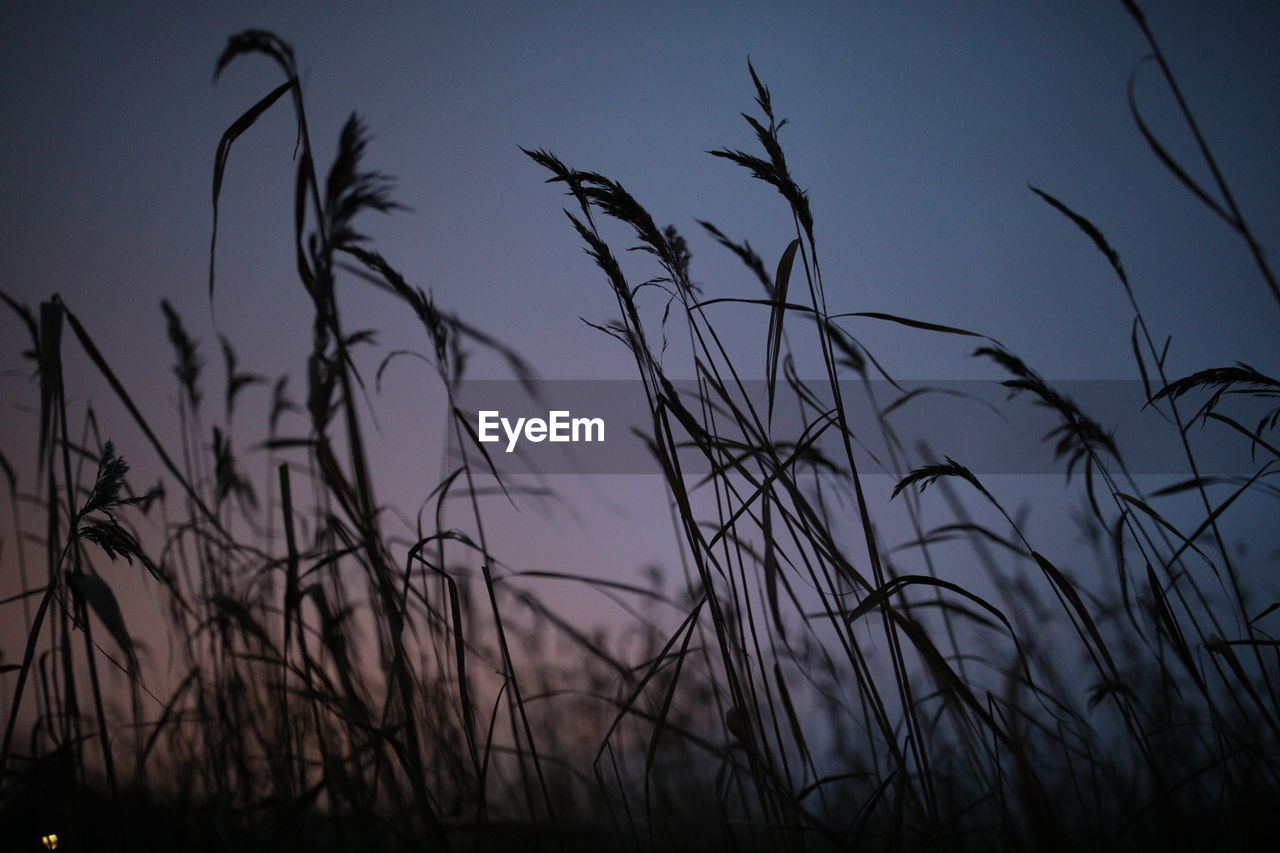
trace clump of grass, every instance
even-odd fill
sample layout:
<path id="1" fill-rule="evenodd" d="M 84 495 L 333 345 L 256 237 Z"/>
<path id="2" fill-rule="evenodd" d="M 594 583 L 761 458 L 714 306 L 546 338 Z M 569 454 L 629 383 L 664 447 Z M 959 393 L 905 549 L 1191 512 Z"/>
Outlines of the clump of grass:
<path id="1" fill-rule="evenodd" d="M 1046 437 L 1069 474 L 1082 472 L 1092 527 L 1111 540 L 1113 589 L 1098 589 L 1037 551 L 994 493 L 959 461 L 889 459 L 900 478 L 894 496 L 945 478 L 960 478 L 998 511 L 999 526 L 968 519 L 926 528 L 921 501 L 906 503 L 925 575 L 907 573 L 893 565 L 862 483 L 870 459 L 858 450 L 838 372 L 843 366 L 866 378 L 874 359 L 839 322 L 852 316 L 895 322 L 934 332 L 975 336 L 970 331 L 868 311 L 837 311 L 828 305 L 811 208 L 786 162 L 771 94 L 751 68 L 760 117 L 745 117 L 762 151 L 713 150 L 779 192 L 793 217 L 796 232 L 773 272 L 754 250 L 703 221 L 707 233 L 742 260 L 767 297 L 699 299 L 690 283 L 688 253 L 616 180 L 571 167 L 547 151 L 526 151 L 576 202 L 567 215 L 616 297 L 621 318 L 605 328 L 633 353 L 652 413 L 651 448 L 666 479 L 698 598 L 688 630 L 704 636 L 706 676 L 736 747 L 733 776 L 744 813 L 724 821 L 725 842 L 781 849 L 810 843 L 1053 848 L 1152 842 L 1186 832 L 1206 841 L 1224 831 L 1241 843 L 1258 843 L 1271 821 L 1255 807 L 1276 791 L 1276 643 L 1264 629 L 1217 523 L 1239 495 L 1266 487 L 1276 461 L 1265 459 L 1224 498 L 1200 472 L 1176 398 L 1201 387 L 1274 394 L 1274 381 L 1245 366 L 1170 378 L 1119 256 L 1093 224 L 1046 191 L 1031 189 L 1087 234 L 1109 263 L 1134 307 L 1134 353 L 1149 394 L 1134 406 L 1160 405 L 1181 437 L 1193 478 L 1152 495 L 1143 494 L 1107 431 L 1012 353 L 997 345 L 977 348 L 1011 375 L 1004 384 L 1054 412 L 1060 423 Z M 767 404 L 757 412 L 741 380 L 741 358 L 728 353 L 718 334 L 713 305 L 750 304 L 770 312 L 765 350 Z M 774 434 L 778 366 L 789 358 L 785 324 L 812 321 L 827 376 L 820 385 L 787 378 L 808 413 L 800 436 Z M 645 327 L 646 310 L 604 235 L 597 214 L 622 222 L 657 263 L 668 306 L 659 334 Z M 945 532 L 970 538 L 977 562 L 1006 593 L 1003 606 L 944 577 L 933 551 Z M 662 347 L 686 334 L 698 376 L 698 392 L 680 395 L 663 367 Z M 797 718 L 792 682 L 801 672 L 830 697 L 831 717 L 808 727 Z M 1156 498 L 1184 491 L 1200 495 L 1204 521 L 1187 533 L 1159 513 Z M 839 437 L 840 457 L 806 465 L 803 453 L 827 430 Z M 696 446 L 713 472 L 707 479 L 684 475 L 676 448 Z M 1215 395 L 1198 415 L 1214 414 L 1260 448 L 1274 415 L 1251 430 L 1214 412 Z M 819 763 L 812 740 L 830 730 L 858 732 Z M 993 542 L 1016 556 L 1013 582 L 989 549 Z M 1043 614 L 1034 632 L 1014 630 L 1019 611 Z M 1234 206 L 1228 219 L 1254 250 L 1257 245 Z M 1004 651 L 976 659 L 971 648 L 995 640 Z M 875 410 L 890 447 L 896 444 L 884 412 L 898 401 Z M 647 672 L 670 666 L 671 644 Z M 855 523 L 833 508 L 852 504 Z M 1177 87 L 1152 38 L 1169 85 Z"/>
<path id="2" fill-rule="evenodd" d="M 1142 490 L 1104 426 L 988 335 L 828 300 L 810 201 L 787 161 L 773 95 L 749 65 L 758 116 L 746 118 L 759 153 L 729 147 L 709 152 L 776 190 L 795 227 L 776 263 L 706 221 L 706 235 L 739 258 L 764 296 L 705 296 L 692 277 L 690 243 L 673 227 L 663 227 L 621 183 L 538 150 L 525 151 L 573 199 L 566 216 L 613 293 L 620 319 L 599 326 L 631 352 L 649 404 L 648 442 L 666 487 L 685 574 L 679 591 L 507 564 L 489 544 L 481 476 L 495 476 L 455 396 L 469 348 L 492 349 L 526 382 L 533 370 L 502 342 L 446 311 L 377 252 L 358 219 L 397 210 L 389 177 L 364 166 L 369 134 L 356 115 L 343 124 L 333 167 L 318 174 L 294 53 L 278 36 L 252 29 L 231 38 L 216 71 L 249 54 L 271 58 L 285 79 L 227 127 L 215 155 L 209 293 L 216 284 L 218 198 L 234 144 L 287 95 L 298 126 L 292 251 L 314 323 L 301 404 L 290 399 L 284 376 L 272 382 L 265 442 L 247 445 L 235 423 L 236 403 L 270 381 L 244 370 L 224 337 L 222 405 L 207 408 L 204 352 L 169 303 L 162 304 L 180 394 L 176 449 L 129 395 L 73 309 L 54 296 L 35 312 L 5 297 L 27 330 L 39 385 L 38 500 L 20 500 L 17 474 L 2 456 L 17 532 L 32 523 L 18 504 L 38 507 L 44 580 L 32 585 L 20 543 L 21 594 L 27 643 L 3 673 L 8 704 L 0 761 L 0 809 L 16 823 L 5 839 L 26 845 L 56 823 L 65 846 L 339 849 L 1124 849 L 1157 844 L 1244 849 L 1272 838 L 1280 740 L 1277 641 L 1224 537 L 1219 522 L 1243 494 L 1274 495 L 1276 412 L 1251 428 L 1219 410 L 1225 394 L 1273 397 L 1280 382 L 1244 364 L 1171 378 L 1118 252 L 1088 219 L 1045 190 L 1031 189 L 1094 242 L 1132 304 L 1134 356 L 1151 405 L 1177 430 L 1193 476 L 1150 493 Z M 1105 573 L 1093 580 L 1036 547 L 1022 515 L 960 460 L 903 446 L 888 415 L 921 393 L 900 388 L 852 330 L 865 321 L 983 341 L 974 352 L 1007 372 L 1006 387 L 1055 415 L 1049 449 L 1079 481 Z M 425 358 L 444 393 L 461 459 L 428 493 L 410 542 L 388 531 L 365 437 L 370 415 L 356 358 L 371 336 L 349 331 L 338 308 L 338 284 L 375 288 L 421 323 Z M 170 480 L 166 488 L 134 494 L 123 457 L 68 400 L 61 368 L 65 329 L 130 416 Z M 153 681 L 116 600 L 121 567 L 141 568 L 165 600 L 169 640 L 182 669 L 170 684 Z M 636 621 L 608 637 L 559 614 L 533 586 L 533 582 L 585 584 L 626 604 Z M 1253 475 L 1229 480 L 1201 474 L 1188 432 L 1194 422 L 1219 424 L 1259 455 Z M 1275 283 L 1206 146 L 1200 147 L 1223 200 L 1191 181 L 1146 128 L 1142 132 L 1174 175 L 1241 234 L 1271 288 Z M 717 329 L 727 305 L 769 314 L 758 351 L 732 353 Z M 622 224 L 658 270 L 634 285 L 609 238 L 606 219 Z M 697 371 L 695 392 L 680 391 L 661 355 L 675 341 L 686 342 Z M 870 406 L 890 456 L 872 459 L 850 423 L 855 406 Z M 1190 530 L 1161 513 L 1160 499 L 1191 494 L 1203 512 Z M 846 376 L 889 378 L 899 397 L 852 399 Z M 825 375 L 813 382 L 795 372 L 797 340 L 815 346 Z M 129 686 L 127 711 L 99 676 L 102 665 L 118 668 Z M 889 512 L 903 514 L 913 538 L 891 545 L 884 532 Z M 748 392 L 744 373 L 764 355 L 764 403 Z M 867 485 L 869 473 L 894 473 L 897 484 L 884 504 Z M 1127 1 L 1170 86 L 1177 85 L 1140 12 Z M 536 654 L 553 637 L 576 651 L 567 663 Z M 773 415 L 788 406 L 801 412 L 802 428 L 789 433 Z M 248 474 L 247 450 L 265 453 L 267 477 Z M 694 448 L 711 473 L 689 470 L 683 449 Z M 955 514 L 939 521 L 930 510 L 943 497 Z M 452 506 L 465 507 L 465 523 L 445 523 Z M 1187 397 L 1209 395 L 1189 417 Z M 497 477 L 503 499 L 523 499 Z"/>

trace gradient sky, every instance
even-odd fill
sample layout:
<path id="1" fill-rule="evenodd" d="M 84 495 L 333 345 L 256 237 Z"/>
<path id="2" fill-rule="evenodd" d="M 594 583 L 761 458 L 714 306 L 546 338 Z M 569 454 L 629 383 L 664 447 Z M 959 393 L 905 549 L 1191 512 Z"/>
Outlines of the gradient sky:
<path id="1" fill-rule="evenodd" d="M 168 297 L 204 344 L 210 377 L 221 376 L 215 331 L 229 335 L 245 368 L 302 383 L 310 320 L 291 257 L 292 119 L 283 104 L 235 145 L 224 190 L 217 290 L 211 311 L 206 293 L 213 153 L 224 127 L 281 79 L 267 59 L 242 58 L 211 86 L 212 67 L 228 36 L 249 26 L 273 30 L 296 48 L 319 161 L 327 164 L 343 120 L 357 109 L 375 133 L 366 164 L 397 176 L 397 197 L 413 211 L 363 221 L 383 255 L 442 303 L 516 347 L 548 378 L 631 378 L 634 365 L 617 345 L 579 321 L 611 319 L 614 301 L 559 210 L 566 200 L 517 146 L 548 148 L 571 165 L 606 173 L 691 239 L 695 276 L 710 296 L 759 296 L 756 283 L 697 230 L 695 216 L 753 244 L 772 264 L 789 240 L 790 217 L 775 193 L 704 150 L 754 145 L 739 112 L 754 111 L 748 56 L 772 91 L 794 175 L 810 191 L 832 311 L 880 311 L 969 328 L 997 338 L 1046 376 L 1079 379 L 1137 378 L 1128 339 L 1132 316 L 1117 282 L 1087 239 L 1027 189 L 1034 182 L 1092 219 L 1118 249 L 1157 336 L 1172 335 L 1172 374 L 1243 360 L 1273 371 L 1278 311 L 1239 240 L 1177 184 L 1147 150 L 1127 111 L 1125 82 L 1147 48 L 1119 0 L 1007 2 L 686 3 L 4 3 L 0 11 L 3 130 L 0 146 L 0 288 L 31 306 L 59 291 L 145 406 L 166 411 L 176 395 L 159 301 Z M 1280 5 L 1262 0 L 1148 3 L 1147 13 L 1244 211 L 1264 247 L 1280 244 Z M 405 364 L 389 371 L 379 408 L 383 440 L 399 467 L 380 495 L 413 509 L 439 472 L 438 422 L 422 372 Z M 972 344 L 868 324 L 852 330 L 896 375 L 924 380 L 996 376 L 992 366 L 967 358 Z M 384 297 L 350 281 L 343 292 L 347 328 L 377 328 L 381 350 L 423 346 L 410 318 Z M 0 448 L 20 459 L 34 419 L 8 404 L 33 399 L 17 357 L 24 330 L 8 317 L 0 323 L 6 370 Z M 1148 121 L 1197 177 L 1206 175 L 1153 67 L 1146 66 L 1135 88 Z M 745 373 L 763 376 L 763 316 L 731 308 L 723 317 L 743 330 L 732 342 L 753 353 Z M 105 389 L 73 358 L 72 390 L 99 403 L 108 428 L 118 421 Z M 560 537 L 528 519 L 527 540 L 551 556 Z M 619 502 L 660 491 L 620 481 L 607 487 Z M 119 438 L 122 451 L 147 471 L 146 451 Z M 502 377 L 499 365 L 480 360 L 472 375 Z"/>

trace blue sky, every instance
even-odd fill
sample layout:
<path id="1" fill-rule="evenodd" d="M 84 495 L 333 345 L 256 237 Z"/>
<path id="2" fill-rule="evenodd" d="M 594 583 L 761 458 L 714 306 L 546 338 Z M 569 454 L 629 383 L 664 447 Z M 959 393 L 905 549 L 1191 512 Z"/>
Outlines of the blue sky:
<path id="1" fill-rule="evenodd" d="M 7 291 L 32 302 L 57 289 L 110 340 L 112 331 L 155 321 L 159 297 L 168 297 L 198 330 L 210 323 L 202 282 L 210 221 L 209 184 L 213 151 L 223 126 L 278 80 L 267 60 L 240 61 L 211 87 L 212 64 L 227 35 L 251 25 L 272 29 L 294 45 L 304 70 L 313 134 L 324 158 L 350 110 L 359 110 L 376 135 L 367 160 L 399 178 L 397 196 L 415 212 L 364 223 L 385 255 L 444 302 L 506 337 L 552 378 L 629 376 L 628 365 L 576 319 L 606 317 L 611 301 L 557 210 L 563 201 L 516 146 L 546 147 L 576 166 L 608 173 L 694 241 L 695 275 L 715 295 L 754 294 L 752 283 L 696 230 L 695 215 L 777 257 L 787 239 L 785 211 L 767 189 L 704 150 L 752 143 L 738 112 L 755 109 L 745 66 L 750 55 L 791 124 L 784 135 L 797 180 L 811 192 L 832 299 L 840 309 L 885 311 L 965 326 L 995 336 L 1050 376 L 1128 379 L 1128 312 L 1106 269 L 1085 240 L 1025 188 L 1035 182 L 1095 220 L 1122 253 L 1156 329 L 1175 335 L 1175 360 L 1190 367 L 1267 357 L 1275 309 L 1230 234 L 1168 177 L 1143 144 L 1127 113 L 1124 82 L 1146 48 L 1119 2 L 1051 3 L 660 4 L 109 4 L 79 7 L 5 5 L 3 188 L 0 211 Z M 1280 226 L 1276 192 L 1280 13 L 1272 3 L 1162 4 L 1149 15 L 1263 244 Z M 282 110 L 237 143 L 227 183 L 216 317 L 249 364 L 265 371 L 282 351 L 280 331 L 306 331 L 288 256 L 292 134 Z M 971 376 L 966 360 L 918 339 L 892 353 L 902 334 L 869 330 L 904 376 Z M 1193 152 L 1153 67 L 1138 77 L 1139 100 L 1175 152 L 1194 164 Z M 151 361 L 162 335 L 117 337 L 108 352 L 123 361 Z M 370 324 L 394 333 L 392 306 L 368 302 Z M 587 346 L 600 356 L 565 359 Z"/>
<path id="2" fill-rule="evenodd" d="M 397 176 L 397 197 L 413 211 L 363 222 L 384 255 L 439 301 L 517 348 L 549 379 L 631 378 L 631 361 L 616 345 L 578 320 L 609 320 L 613 299 L 559 211 L 565 200 L 517 146 L 549 148 L 572 165 L 608 174 L 691 239 L 695 276 L 709 296 L 758 296 L 755 283 L 697 230 L 693 217 L 709 220 L 774 261 L 789 240 L 790 218 L 777 195 L 705 150 L 753 145 L 740 111 L 754 111 L 748 56 L 773 91 L 794 176 L 811 194 L 831 310 L 885 312 L 969 328 L 996 337 L 1046 376 L 1077 379 L 1136 378 L 1128 338 L 1132 317 L 1118 284 L 1086 238 L 1027 190 L 1036 183 L 1092 219 L 1119 250 L 1157 336 L 1172 335 L 1172 374 L 1244 360 L 1266 372 L 1274 362 L 1277 309 L 1238 239 L 1179 187 L 1146 148 L 1127 111 L 1125 81 L 1148 49 L 1118 0 L 1070 3 L 270 3 L 5 4 L 0 11 L 0 99 L 7 124 L 0 138 L 0 288 L 32 306 L 56 290 L 82 318 L 145 406 L 168 411 L 175 395 L 159 300 L 174 302 L 204 346 L 210 376 L 220 375 L 215 332 L 228 334 L 246 368 L 273 376 L 288 371 L 299 394 L 310 323 L 291 259 L 292 118 L 280 108 L 236 143 L 224 189 L 218 287 L 211 310 L 206 291 L 213 152 L 223 128 L 280 79 L 266 59 L 239 60 L 212 86 L 213 63 L 229 35 L 250 26 L 271 29 L 293 44 L 302 68 L 312 132 L 323 164 L 348 113 L 357 109 L 374 132 L 367 164 Z M 1148 3 L 1148 14 L 1245 214 L 1265 247 L 1280 241 L 1280 6 L 1242 0 L 1228 3 Z M 378 410 L 391 478 L 382 495 L 412 509 L 439 468 L 438 417 L 423 374 L 406 366 L 390 371 Z M 923 380 L 995 376 L 992 368 L 966 357 L 972 345 L 868 324 L 850 328 L 897 375 Z M 378 328 L 380 350 L 423 346 L 409 316 L 356 281 L 342 291 L 349 328 Z M 1137 96 L 1152 126 L 1198 177 L 1205 174 L 1153 66 L 1138 75 Z M 123 451 L 144 471 L 149 462 L 81 360 L 69 367 L 81 402 L 93 398 Z M 726 308 L 730 342 L 749 354 L 747 373 L 762 377 L 764 316 Z M 21 326 L 6 318 L 5 402 L 33 399 L 17 357 Z M 6 407 L 0 446 L 18 458 L 33 418 Z M 501 377 L 500 365 L 480 360 L 473 375 Z"/>

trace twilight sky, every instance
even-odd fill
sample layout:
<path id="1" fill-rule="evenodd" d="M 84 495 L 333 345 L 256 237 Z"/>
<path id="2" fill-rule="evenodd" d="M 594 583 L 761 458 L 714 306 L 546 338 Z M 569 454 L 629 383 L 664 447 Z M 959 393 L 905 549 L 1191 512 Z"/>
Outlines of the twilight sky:
<path id="1" fill-rule="evenodd" d="M 398 176 L 398 197 L 415 212 L 364 222 L 385 255 L 441 300 L 517 345 L 550 378 L 630 376 L 626 360 L 576 318 L 606 318 L 612 302 L 558 211 L 564 200 L 516 146 L 549 148 L 572 165 L 607 173 L 693 240 L 694 271 L 711 295 L 756 295 L 751 282 L 698 232 L 692 217 L 706 218 L 775 260 L 787 240 L 787 215 L 772 192 L 704 149 L 754 144 L 738 112 L 755 110 L 745 62 L 749 55 L 792 124 L 784 133 L 796 179 L 811 192 L 831 297 L 840 309 L 887 311 L 989 332 L 1050 376 L 1129 379 L 1128 312 L 1103 263 L 1079 233 L 1025 189 L 1035 182 L 1095 220 L 1122 254 L 1156 329 L 1173 335 L 1180 365 L 1266 359 L 1276 309 L 1228 233 L 1162 171 L 1128 118 L 1124 81 L 1146 49 L 1118 0 L 1075 3 L 600 4 L 596 3 L 4 4 L 0 235 L 5 290 L 33 303 L 55 290 L 92 323 L 118 362 L 166 358 L 157 304 L 167 296 L 199 333 L 210 328 L 204 288 L 213 150 L 226 123 L 280 80 L 264 58 L 238 62 L 212 87 L 212 64 L 229 34 L 251 26 L 275 30 L 298 52 L 322 164 L 350 110 L 359 110 L 376 135 L 367 164 Z M 1278 137 L 1280 8 L 1268 2 L 1154 3 L 1148 14 L 1256 231 L 1267 244 L 1280 228 Z M 226 190 L 216 316 L 248 364 L 267 373 L 290 368 L 286 334 L 306 329 L 288 250 L 292 141 L 289 117 L 283 109 L 242 138 L 232 155 Z M 1202 174 L 1153 67 L 1138 77 L 1138 100 L 1172 149 Z M 944 358 L 918 336 L 888 355 L 902 375 L 931 379 L 974 374 L 964 359 Z M 369 323 L 394 334 L 393 307 L 368 299 Z"/>
<path id="2" fill-rule="evenodd" d="M 1076 379 L 1136 379 L 1129 347 L 1130 309 L 1104 261 L 1078 231 L 1026 189 L 1033 182 L 1091 218 L 1119 250 L 1156 335 L 1172 335 L 1172 374 L 1243 360 L 1273 371 L 1278 311 L 1239 240 L 1172 179 L 1147 150 L 1128 113 L 1124 85 L 1147 47 L 1118 0 L 1004 2 L 680 3 L 4 3 L 0 10 L 3 133 L 0 142 L 0 288 L 32 306 L 58 290 L 146 406 L 168 410 L 175 395 L 159 300 L 168 297 L 203 343 L 210 378 L 221 377 L 216 331 L 234 341 L 243 367 L 273 376 L 287 371 L 300 394 L 310 320 L 291 261 L 292 118 L 283 104 L 236 143 L 224 190 L 214 311 L 206 297 L 212 158 L 221 130 L 282 78 L 265 58 L 242 58 L 211 86 L 212 67 L 228 36 L 247 27 L 269 28 L 293 44 L 303 70 L 312 136 L 325 166 L 346 115 L 357 109 L 375 133 L 365 165 L 397 176 L 397 198 L 413 210 L 362 222 L 383 255 L 441 302 L 521 351 L 547 379 L 631 378 L 633 365 L 617 345 L 579 321 L 612 318 L 613 299 L 560 212 L 566 200 L 517 146 L 549 148 L 572 166 L 607 173 L 691 240 L 695 276 L 709 296 L 759 296 L 757 286 L 692 220 L 706 218 L 774 263 L 789 239 L 790 218 L 777 195 L 705 149 L 755 146 L 739 112 L 754 112 L 748 56 L 772 91 L 794 176 L 810 191 L 832 310 L 886 312 L 969 328 L 996 337 L 1046 376 Z M 1280 245 L 1280 4 L 1262 1 L 1145 3 L 1150 19 L 1244 211 L 1265 247 Z M 421 371 L 405 362 L 390 370 L 377 406 L 385 443 L 405 475 L 380 494 L 413 510 L 439 470 L 438 422 Z M 924 380 L 995 376 L 992 366 L 966 357 L 973 344 L 870 324 L 850 328 L 896 375 Z M 377 328 L 380 351 L 424 345 L 400 307 L 355 281 L 343 291 L 348 328 Z M 11 400 L 34 400 L 17 357 L 23 329 L 7 315 L 0 327 L 6 350 L 0 448 L 21 459 L 34 418 L 10 408 Z M 1147 120 L 1198 178 L 1206 174 L 1153 66 L 1144 67 L 1135 87 Z M 749 375 L 763 376 L 763 315 L 726 308 L 724 323 L 739 324 Z M 72 359 L 72 390 L 99 403 L 104 424 L 119 423 L 105 388 Z M 148 457 L 121 426 L 117 444 L 143 471 Z M 472 375 L 503 377 L 500 365 L 480 360 Z"/>

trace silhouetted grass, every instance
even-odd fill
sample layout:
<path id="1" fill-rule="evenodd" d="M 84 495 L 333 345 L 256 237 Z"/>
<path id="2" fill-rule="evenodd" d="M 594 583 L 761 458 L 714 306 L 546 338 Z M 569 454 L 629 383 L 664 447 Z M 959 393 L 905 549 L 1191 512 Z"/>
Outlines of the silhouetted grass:
<path id="1" fill-rule="evenodd" d="M 1094 242 L 1131 302 L 1134 356 L 1147 396 L 1181 438 L 1191 478 L 1145 493 L 1104 427 L 1001 344 L 978 332 L 829 302 L 812 211 L 786 160 L 772 94 L 750 67 L 759 117 L 746 117 L 759 153 L 730 148 L 710 152 L 777 190 L 795 228 L 776 264 L 706 221 L 707 233 L 741 260 L 764 294 L 704 299 L 691 278 L 689 245 L 617 182 L 540 150 L 525 151 L 573 200 L 565 214 L 615 296 L 619 319 L 601 328 L 629 349 L 646 393 L 654 469 L 665 481 L 684 572 L 679 591 L 519 566 L 490 547 L 481 478 L 494 475 L 456 396 L 468 348 L 492 349 L 526 382 L 534 374 L 517 354 L 411 285 L 356 226 L 361 214 L 397 210 L 386 175 L 363 168 L 368 133 L 355 115 L 343 126 L 334 165 L 320 178 L 292 48 L 271 33 L 250 30 L 231 38 L 216 71 L 248 53 L 271 57 L 286 79 L 229 126 L 216 150 L 209 288 L 215 288 L 217 202 L 234 143 L 287 94 L 297 121 L 294 259 L 314 323 L 303 401 L 294 403 L 276 379 L 265 436 L 246 444 L 232 427 L 239 394 L 269 380 L 244 371 L 224 338 L 221 412 L 208 410 L 203 352 L 170 305 L 163 305 L 180 394 L 177 447 L 132 399 L 96 346 L 88 324 L 56 296 L 33 311 L 5 297 L 28 331 L 40 395 L 35 514 L 23 514 L 15 470 L 4 461 L 17 534 L 37 526 L 43 574 L 18 551 L 22 593 L 0 604 L 28 627 L 25 647 L 4 656 L 5 728 L 0 763 L 6 845 L 29 850 L 55 830 L 64 849 L 797 849 L 1260 849 L 1276 837 L 1280 728 L 1278 643 L 1265 628 L 1277 605 L 1258 603 L 1219 526 L 1237 497 L 1251 491 L 1274 497 L 1276 413 L 1252 428 L 1217 410 L 1226 393 L 1273 398 L 1280 383 L 1246 364 L 1172 377 L 1116 250 L 1087 218 L 1047 191 L 1031 189 Z M 921 392 L 848 401 L 842 376 L 890 375 L 849 329 L 853 321 L 898 324 L 906 334 L 968 335 L 1008 376 L 1011 418 L 1026 404 L 1048 408 L 1058 421 L 1045 440 L 1084 494 L 1103 572 L 1089 579 L 1037 549 L 1018 514 L 937 438 L 938 456 L 902 446 L 887 415 Z M 353 355 L 371 341 L 344 326 L 335 292 L 342 276 L 400 302 L 421 323 L 425 357 L 445 395 L 461 460 L 427 494 L 414 542 L 388 534 L 368 459 L 366 393 Z M 64 344 L 79 347 L 135 422 L 169 477 L 162 489 L 135 495 L 126 482 L 128 467 L 89 412 L 74 432 L 61 364 Z M 98 568 L 102 557 L 137 567 L 162 591 L 179 677 L 152 694 L 112 587 Z M 641 639 L 628 645 L 556 613 L 524 580 L 588 585 L 626 603 L 636 622 L 615 630 Z M 1257 472 L 1241 479 L 1202 475 L 1187 430 L 1212 419 L 1256 452 Z M 1241 234 L 1273 291 L 1275 283 L 1206 146 L 1200 147 L 1222 200 L 1189 179 L 1143 125 L 1143 134 L 1177 179 Z M 727 304 L 769 313 L 760 351 L 734 354 L 716 329 Z M 605 220 L 620 222 L 658 268 L 640 287 L 624 272 Z M 852 406 L 873 406 L 891 458 L 870 458 L 849 423 Z M 681 394 L 661 355 L 676 340 L 688 344 L 699 390 Z M 796 375 L 793 340 L 815 344 L 825 374 L 815 383 Z M 1191 529 L 1165 516 L 1161 499 L 1192 494 L 1201 512 Z M 270 477 L 249 476 L 239 455 L 253 445 L 270 457 Z M 762 354 L 768 395 L 762 407 L 743 386 Z M 773 417 L 780 405 L 800 407 L 803 429 L 786 435 Z M 912 538 L 892 545 L 883 533 L 889 512 L 907 519 Z M 865 489 L 869 473 L 896 475 L 889 504 Z M 1127 3 L 1175 92 L 1173 76 L 1135 5 Z M 678 449 L 695 447 L 712 473 L 687 473 Z M 104 665 L 128 676 L 127 697 L 103 687 Z M 538 653 L 551 637 L 575 650 L 568 659 Z M 468 512 L 466 528 L 444 524 L 446 504 Z M 164 531 L 159 538 L 137 532 L 145 518 Z M 529 500 L 497 479 L 507 500 Z M 1187 397 L 1209 395 L 1189 416 Z"/>

